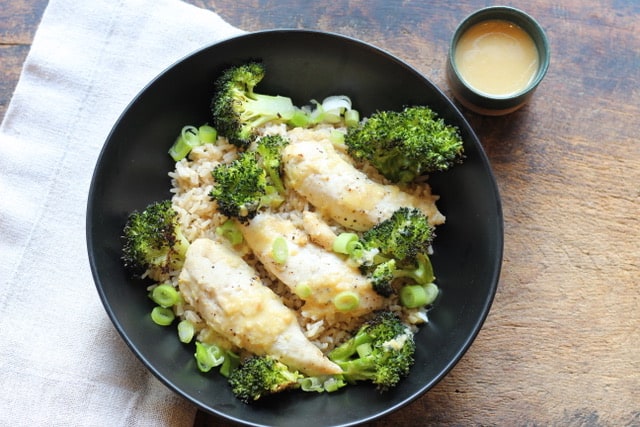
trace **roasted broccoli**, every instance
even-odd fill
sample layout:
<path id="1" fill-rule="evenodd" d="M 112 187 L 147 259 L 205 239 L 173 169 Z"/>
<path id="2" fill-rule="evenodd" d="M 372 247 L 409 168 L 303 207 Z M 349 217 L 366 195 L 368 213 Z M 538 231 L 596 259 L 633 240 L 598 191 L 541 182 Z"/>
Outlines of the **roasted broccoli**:
<path id="1" fill-rule="evenodd" d="M 266 207 L 277 208 L 284 200 L 284 186 L 280 173 L 280 157 L 282 148 L 289 142 L 282 136 L 266 136 L 257 141 L 255 150 L 244 151 L 239 154 L 238 158 L 229 163 L 219 165 L 213 169 L 212 174 L 215 182 L 210 195 L 218 204 L 219 210 L 226 216 L 245 222 L 254 217 L 261 208 Z"/>
<path id="2" fill-rule="evenodd" d="M 340 366 L 344 371 L 342 375 L 347 382 L 352 383 L 363 381 L 370 381 L 382 392 L 397 385 L 400 380 L 407 376 L 414 361 L 415 345 L 413 333 L 395 314 L 389 311 L 380 311 L 371 320 L 367 322 L 348 340 L 332 350 L 327 357 Z"/>
<path id="3" fill-rule="evenodd" d="M 289 97 L 260 94 L 254 91 L 257 84 L 265 77 L 265 66 L 259 62 L 250 62 L 245 64 L 227 68 L 215 82 L 215 91 L 211 104 L 214 127 L 233 144 L 242 148 L 248 147 L 257 136 L 256 129 L 269 122 L 287 122 L 297 125 L 305 125 L 308 120 L 308 114 L 295 106 Z"/>
<path id="4" fill-rule="evenodd" d="M 217 201 L 220 212 L 229 217 L 245 221 L 254 217 L 262 203 L 262 198 L 266 196 L 267 184 L 266 171 L 259 165 L 256 152 L 242 152 L 234 161 L 216 166 L 212 171 L 214 185 L 210 193 L 211 198 Z"/>
<path id="5" fill-rule="evenodd" d="M 151 204 L 141 211 L 135 211 L 130 214 L 123 229 L 123 241 L 122 256 L 125 266 L 134 270 L 136 274 L 143 274 L 146 270 L 151 278 L 157 279 L 167 275 L 170 271 L 178 269 L 182 266 L 189 243 L 183 234 L 177 220 L 177 213 L 173 208 L 170 199 Z"/>
<path id="6" fill-rule="evenodd" d="M 427 216 L 417 208 L 402 207 L 395 211 L 390 218 L 383 221 L 363 233 L 359 238 L 348 245 L 348 249 L 340 252 L 346 253 L 359 267 L 360 271 L 370 279 L 374 290 L 381 295 L 387 297 L 395 292 L 395 282 L 404 287 L 411 285 L 420 285 L 401 293 L 401 303 L 412 308 L 430 303 L 433 299 L 428 290 L 424 289 L 424 295 L 417 299 L 415 293 L 422 293 L 421 288 L 428 285 L 434 280 L 432 267 L 429 260 L 428 253 L 434 234 L 433 227 L 429 224 Z M 404 298 L 411 298 L 410 302 Z"/>
<path id="7" fill-rule="evenodd" d="M 456 127 L 446 124 L 433 110 L 425 106 L 411 106 L 399 111 L 379 111 L 362 121 L 359 126 L 350 128 L 345 136 L 345 144 L 350 155 L 356 159 L 369 161 L 381 174 L 394 183 L 408 183 L 422 175 L 437 171 L 446 170 L 463 159 L 463 143 Z"/>
<path id="8" fill-rule="evenodd" d="M 269 182 L 280 195 L 284 194 L 285 188 L 282 179 L 282 167 L 281 165 L 282 151 L 290 142 L 287 138 L 279 135 L 270 135 L 260 138 L 257 142 L 256 147 L 256 151 L 259 155 L 258 159 L 263 169 L 266 171 Z"/>
<path id="9" fill-rule="evenodd" d="M 228 379 L 232 392 L 237 398 L 246 403 L 250 403 L 268 395 L 290 389 L 296 389 L 300 387 L 299 380 L 303 378 L 302 374 L 289 368 L 284 364 L 273 357 L 268 355 L 260 356 L 254 355 L 242 362 L 239 367 L 230 372 Z"/>

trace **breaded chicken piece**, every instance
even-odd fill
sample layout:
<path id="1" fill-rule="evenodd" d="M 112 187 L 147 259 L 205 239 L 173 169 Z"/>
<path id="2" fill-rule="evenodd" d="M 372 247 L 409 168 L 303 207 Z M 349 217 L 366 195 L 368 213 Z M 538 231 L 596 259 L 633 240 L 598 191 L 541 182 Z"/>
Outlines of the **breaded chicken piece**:
<path id="1" fill-rule="evenodd" d="M 405 192 L 395 185 L 385 185 L 373 181 L 364 173 L 356 168 L 339 154 L 328 139 L 321 141 L 303 141 L 288 145 L 283 151 L 283 159 L 286 184 L 304 197 L 322 213 L 345 227 L 359 231 L 363 231 L 388 218 L 400 207 L 414 207 L 424 211 L 432 225 L 444 223 L 444 216 L 435 208 L 434 198 L 419 198 Z"/>
<path id="2" fill-rule="evenodd" d="M 341 368 L 332 362 L 312 343 L 305 337 L 293 311 L 284 305 L 279 296 L 262 283 L 255 270 L 238 255 L 222 243 L 207 239 L 198 239 L 191 244 L 187 252 L 185 263 L 179 278 L 179 288 L 186 302 L 192 305 L 210 327 L 235 345 L 252 353 L 260 355 L 270 354 L 291 368 L 311 376 L 341 373 Z"/>
<path id="3" fill-rule="evenodd" d="M 291 221 L 277 214 L 262 211 L 247 224 L 239 224 L 246 242 L 256 256 L 270 273 L 274 275 L 290 288 L 295 293 L 300 294 L 298 286 L 303 286 L 309 291 L 307 295 L 300 296 L 305 300 L 303 315 L 314 318 L 321 318 L 331 321 L 337 310 L 334 304 L 334 298 L 344 292 L 353 292 L 359 297 L 359 305 L 355 308 L 342 312 L 353 317 L 364 315 L 382 307 L 384 299 L 374 291 L 369 281 L 358 271 L 357 267 L 349 265 L 340 255 L 324 249 L 311 241 L 308 235 Z M 281 236 L 287 243 L 287 260 L 283 263 L 274 257 L 273 252 L 274 241 Z"/>

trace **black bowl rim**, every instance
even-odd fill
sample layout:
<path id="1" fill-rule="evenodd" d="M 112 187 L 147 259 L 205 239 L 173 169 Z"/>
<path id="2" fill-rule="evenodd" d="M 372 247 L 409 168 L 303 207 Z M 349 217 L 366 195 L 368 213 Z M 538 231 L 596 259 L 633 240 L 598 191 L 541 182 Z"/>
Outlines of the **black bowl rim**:
<path id="1" fill-rule="evenodd" d="M 341 427 L 353 426 L 381 418 L 411 403 L 424 394 L 444 378 L 467 352 L 479 333 L 488 315 L 496 295 L 502 266 L 504 246 L 504 229 L 502 205 L 498 186 L 488 158 L 482 144 L 464 116 L 447 95 L 428 78 L 414 67 L 388 51 L 363 40 L 336 32 L 308 29 L 284 28 L 274 28 L 242 33 L 203 46 L 183 56 L 165 68 L 152 79 L 134 96 L 114 123 L 97 158 L 89 190 L 85 217 L 87 246 L 89 263 L 96 288 L 102 303 L 114 327 L 127 346 L 152 374 L 172 391 L 200 409 L 227 420 L 247 426 L 263 426 L 230 415 L 205 405 L 197 399 L 177 387 L 170 381 L 138 350 L 117 318 L 107 299 L 101 283 L 102 279 L 98 274 L 95 255 L 92 249 L 95 243 L 91 231 L 93 210 L 92 201 L 96 195 L 94 191 L 100 164 L 114 132 L 129 110 L 149 87 L 179 64 L 203 51 L 217 46 L 231 43 L 248 38 L 259 38 L 265 35 L 284 33 L 288 35 L 306 34 L 339 39 L 360 45 L 360 47 L 374 51 L 414 73 L 438 94 L 466 128 L 490 179 L 492 186 L 492 192 L 496 194 L 496 209 L 499 235 L 497 241 L 495 263 L 492 269 L 494 273 L 490 285 L 490 291 L 482 305 L 481 316 L 476 319 L 472 330 L 446 366 L 441 370 L 439 375 L 426 382 L 412 394 L 396 404 L 369 416 L 337 425 Z"/>

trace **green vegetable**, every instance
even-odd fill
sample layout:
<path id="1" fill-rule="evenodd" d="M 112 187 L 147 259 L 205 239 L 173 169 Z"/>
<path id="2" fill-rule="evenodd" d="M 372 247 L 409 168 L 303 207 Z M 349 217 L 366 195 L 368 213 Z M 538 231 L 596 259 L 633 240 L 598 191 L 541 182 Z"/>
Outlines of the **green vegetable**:
<path id="1" fill-rule="evenodd" d="M 349 291 L 343 291 L 336 295 L 333 300 L 334 305 L 336 309 L 343 312 L 350 311 L 355 309 L 359 307 L 360 301 L 359 297 L 356 293 Z"/>
<path id="2" fill-rule="evenodd" d="M 257 62 L 252 62 L 226 69 L 215 82 L 215 93 L 211 103 L 214 125 L 222 135 L 226 136 L 232 144 L 242 148 L 247 148 L 256 137 L 256 129 L 269 122 L 286 122 L 292 120 L 299 124 L 306 125 L 306 114 L 296 107 L 290 98 L 283 96 L 275 96 L 256 93 L 254 89 L 259 82 L 263 80 L 265 73 L 264 64 Z"/>
<path id="3" fill-rule="evenodd" d="M 195 327 L 192 322 L 187 320 L 183 320 L 178 323 L 177 327 L 179 340 L 183 343 L 190 343 L 195 335 Z"/>
<path id="4" fill-rule="evenodd" d="M 157 286 L 151 291 L 150 296 L 151 299 L 160 306 L 166 308 L 171 307 L 181 301 L 180 293 L 172 285 L 168 284 L 162 284 Z"/>
<path id="5" fill-rule="evenodd" d="M 332 375 L 328 376 L 319 376 L 305 377 L 299 380 L 298 380 L 301 390 L 307 392 L 334 392 L 347 385 L 341 375 Z"/>
<path id="6" fill-rule="evenodd" d="M 216 129 L 208 125 L 203 125 L 198 128 L 191 126 L 185 126 L 181 131 L 181 133 L 169 150 L 169 154 L 176 162 L 186 157 L 191 151 L 195 147 L 208 143 L 214 143 L 217 138 L 217 133 Z"/>
<path id="7" fill-rule="evenodd" d="M 358 124 L 359 120 L 359 111 L 352 109 L 352 102 L 349 97 L 344 95 L 334 95 L 326 98 L 320 103 L 314 101 L 315 109 L 309 113 L 310 121 L 309 125 L 313 125 L 321 123 L 336 124 L 336 125 L 343 124 L 346 126 L 354 126 Z"/>
<path id="8" fill-rule="evenodd" d="M 296 389 L 300 387 L 299 380 L 303 378 L 303 375 L 296 371 L 290 369 L 284 364 L 271 356 L 252 356 L 241 363 L 239 367 L 232 371 L 228 378 L 233 394 L 239 399 L 245 403 L 249 403 L 257 400 L 264 396 L 290 389 Z"/>
<path id="9" fill-rule="evenodd" d="M 334 252 L 342 254 L 350 254 L 354 252 L 359 244 L 359 236 L 355 233 L 348 232 L 344 232 L 339 234 L 334 241 L 332 248 Z"/>
<path id="10" fill-rule="evenodd" d="M 285 238 L 279 235 L 273 242 L 272 247 L 272 256 L 276 263 L 281 264 L 285 264 L 287 260 L 289 255 L 287 242 Z"/>
<path id="11" fill-rule="evenodd" d="M 282 163 L 281 165 L 282 150 L 291 142 L 286 138 L 279 135 L 269 135 L 259 139 L 256 146 L 256 150 L 259 155 L 258 158 L 260 164 L 267 174 L 269 184 L 274 188 L 277 193 L 281 195 L 286 191 L 282 179 Z"/>
<path id="12" fill-rule="evenodd" d="M 426 290 L 423 286 L 419 285 L 408 285 L 401 288 L 399 295 L 400 301 L 402 305 L 408 308 L 415 308 L 424 306 L 428 303 L 428 298 Z"/>
<path id="13" fill-rule="evenodd" d="M 245 222 L 251 219 L 263 208 L 277 208 L 284 200 L 284 185 L 281 178 L 280 163 L 281 151 L 290 141 L 280 136 L 262 137 L 257 143 L 255 151 L 245 151 L 240 153 L 237 159 L 229 163 L 218 165 L 212 172 L 215 181 L 210 196 L 217 201 L 219 209 L 226 216 Z"/>
<path id="14" fill-rule="evenodd" d="M 227 377 L 236 369 L 239 364 L 239 356 L 230 350 L 226 350 L 215 344 L 196 341 L 196 351 L 194 355 L 198 369 L 202 372 L 208 372 L 215 367 L 219 367 L 220 374 Z"/>
<path id="15" fill-rule="evenodd" d="M 375 317 L 365 324 L 348 340 L 331 351 L 328 357 L 343 369 L 342 377 L 349 383 L 364 381 L 373 382 L 381 392 L 397 385 L 401 379 L 407 376 L 414 362 L 415 344 L 412 332 L 396 315 L 388 311 L 382 311 L 377 313 Z"/>
<path id="16" fill-rule="evenodd" d="M 360 271 L 370 279 L 374 290 L 381 295 L 387 297 L 395 292 L 395 285 L 400 279 L 404 282 L 409 281 L 419 285 L 426 285 L 434 280 L 432 268 L 428 257 L 428 253 L 433 237 L 433 229 L 427 218 L 419 209 L 404 207 L 395 211 L 390 218 L 381 222 L 363 233 L 356 244 L 351 244 L 348 252 L 351 259 L 359 265 Z"/>
<path id="17" fill-rule="evenodd" d="M 368 160 L 383 176 L 396 183 L 408 183 L 420 176 L 433 172 L 446 170 L 463 159 L 463 142 L 456 127 L 447 124 L 432 110 L 425 106 L 412 106 L 399 111 L 377 111 L 357 126 L 349 128 L 345 138 L 345 144 L 350 155 L 357 159 Z"/>
<path id="18" fill-rule="evenodd" d="M 349 110 L 345 112 L 345 118 L 344 116 L 345 125 L 350 128 L 354 127 L 358 125 L 360 121 L 360 116 L 358 111 L 356 110 Z"/>
<path id="19" fill-rule="evenodd" d="M 220 226 L 216 228 L 216 234 L 225 238 L 233 245 L 237 245 L 243 242 L 243 236 L 240 230 L 234 220 L 229 219 Z"/>
<path id="20" fill-rule="evenodd" d="M 222 164 L 213 169 L 212 173 L 215 181 L 213 188 L 210 194 L 212 198 L 217 201 L 220 212 L 229 217 L 245 221 L 254 217 L 262 205 L 262 201 L 266 194 L 267 185 L 265 172 L 260 166 L 254 152 L 245 152 L 240 154 L 238 158 L 229 164 Z"/>
<path id="21" fill-rule="evenodd" d="M 299 283 L 295 288 L 295 294 L 299 297 L 303 299 L 305 299 L 312 295 L 312 290 L 308 283 Z"/>
<path id="22" fill-rule="evenodd" d="M 157 306 L 152 309 L 151 314 L 151 318 L 153 322 L 159 325 L 163 326 L 167 326 L 171 324 L 175 318 L 175 315 L 171 309 L 165 307 Z"/>
<path id="23" fill-rule="evenodd" d="M 150 269 L 152 277 L 166 275 L 171 271 L 181 268 L 189 243 L 182 233 L 177 221 L 177 213 L 173 208 L 170 200 L 152 203 L 140 212 L 134 211 L 129 216 L 123 230 L 123 243 L 122 256 L 125 266 L 133 269 L 136 273 L 141 274 Z"/>
<path id="24" fill-rule="evenodd" d="M 217 345 L 195 341 L 196 348 L 195 357 L 198 368 L 201 372 L 208 372 L 213 368 L 222 365 L 225 359 L 225 351 Z"/>
<path id="25" fill-rule="evenodd" d="M 207 125 L 203 125 L 198 128 L 198 133 L 200 141 L 204 144 L 209 143 L 215 143 L 217 139 L 217 130 L 211 126 Z"/>
<path id="26" fill-rule="evenodd" d="M 439 289 L 437 285 L 435 283 L 431 282 L 426 285 L 423 286 L 425 290 L 426 296 L 427 301 L 426 301 L 425 305 L 430 305 L 434 303 L 439 294 Z"/>
<path id="27" fill-rule="evenodd" d="M 229 377 L 234 370 L 238 367 L 240 363 L 240 359 L 239 355 L 231 351 L 226 351 L 224 360 L 220 368 L 220 374 L 227 378 Z"/>
<path id="28" fill-rule="evenodd" d="M 290 97 L 257 93 L 255 88 L 264 78 L 266 69 L 261 62 L 250 62 L 225 69 L 215 83 L 215 92 L 211 102 L 214 126 L 235 145 L 241 148 L 248 148 L 257 137 L 257 129 L 268 123 L 285 123 L 289 126 L 298 127 L 306 127 L 322 123 L 339 124 L 343 123 L 347 126 L 355 126 L 359 120 L 359 113 L 351 108 L 351 100 L 346 95 L 329 96 L 320 103 L 312 101 L 313 106 L 296 107 Z"/>

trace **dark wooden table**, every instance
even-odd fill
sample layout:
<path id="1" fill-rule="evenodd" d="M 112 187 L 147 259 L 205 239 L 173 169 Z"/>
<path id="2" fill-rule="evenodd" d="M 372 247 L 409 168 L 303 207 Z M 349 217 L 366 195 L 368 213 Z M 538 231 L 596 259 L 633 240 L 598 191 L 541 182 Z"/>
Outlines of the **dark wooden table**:
<path id="1" fill-rule="evenodd" d="M 547 31 L 553 52 L 550 71 L 529 106 L 507 117 L 490 118 L 464 112 L 478 134 L 493 165 L 502 196 L 505 219 L 505 251 L 501 282 L 491 313 L 473 346 L 449 375 L 418 401 L 369 426 L 476 425 L 639 426 L 640 418 L 640 3 L 636 0 L 533 0 L 504 2 L 522 8 L 536 17 Z M 247 31 L 283 27 L 321 29 L 346 34 L 375 44 L 406 60 L 448 92 L 444 71 L 448 42 L 457 23 L 466 15 L 492 2 L 481 0 L 448 1 L 355 0 L 348 2 L 310 2 L 306 0 L 189 0 L 195 4 L 215 11 L 231 23 Z M 46 2 L 42 0 L 0 0 L 0 116 L 4 115 Z M 196 425 L 228 425 L 200 413 Z"/>

